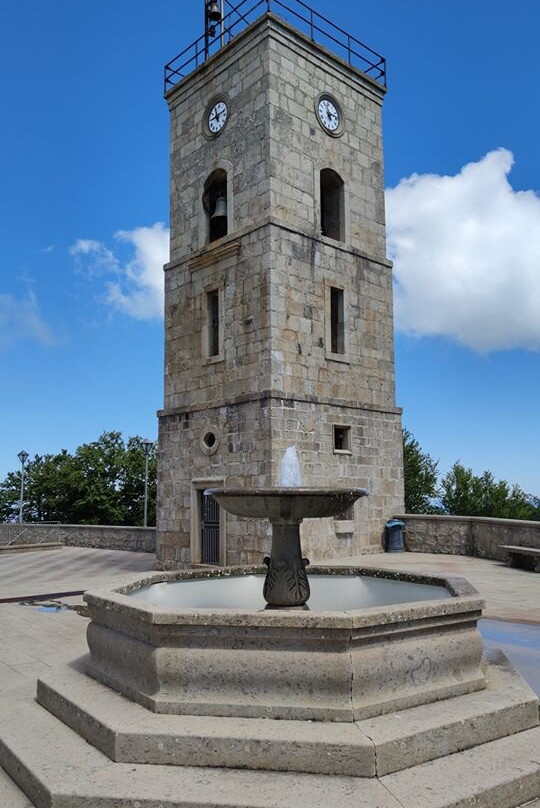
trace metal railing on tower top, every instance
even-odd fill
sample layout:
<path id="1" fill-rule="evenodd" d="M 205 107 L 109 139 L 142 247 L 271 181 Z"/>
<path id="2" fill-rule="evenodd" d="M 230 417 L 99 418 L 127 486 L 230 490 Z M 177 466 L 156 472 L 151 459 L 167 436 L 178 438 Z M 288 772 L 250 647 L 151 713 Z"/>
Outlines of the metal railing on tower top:
<path id="1" fill-rule="evenodd" d="M 164 68 L 164 88 L 166 94 L 187 75 L 219 50 L 249 25 L 265 14 L 271 12 L 293 25 L 313 41 L 333 51 L 338 56 L 365 73 L 382 85 L 386 87 L 386 62 L 385 58 L 314 10 L 300 0 L 243 0 L 233 5 L 229 0 L 224 0 L 224 7 L 226 12 L 220 22 L 213 26 L 213 33 L 206 32 L 172 59 Z"/>

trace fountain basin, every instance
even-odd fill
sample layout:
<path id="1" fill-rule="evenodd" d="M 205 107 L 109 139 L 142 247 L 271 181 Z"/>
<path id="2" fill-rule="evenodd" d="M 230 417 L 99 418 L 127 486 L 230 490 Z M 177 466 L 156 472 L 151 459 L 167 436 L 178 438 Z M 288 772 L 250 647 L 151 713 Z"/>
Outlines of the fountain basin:
<path id="1" fill-rule="evenodd" d="M 353 721 L 481 689 L 485 684 L 481 667 L 482 643 L 476 624 L 484 604 L 476 591 L 465 580 L 361 568 L 315 567 L 310 569 L 312 581 L 319 575 L 350 583 L 350 577 L 426 586 L 439 587 L 441 598 L 330 611 L 264 610 L 156 605 L 137 595 L 153 584 L 190 582 L 205 579 L 238 581 L 265 573 L 262 567 L 242 567 L 156 574 L 112 590 L 85 593 L 91 619 L 87 634 L 90 653 L 86 669 L 92 676 L 155 712 L 161 713 L 334 721 Z"/>
<path id="2" fill-rule="evenodd" d="M 359 498 L 367 495 L 367 489 L 355 488 L 320 489 L 296 487 L 279 487 L 277 488 L 257 489 L 233 488 L 208 490 L 227 511 L 238 516 L 256 518 L 266 518 L 273 523 L 291 523 L 300 522 L 306 518 L 326 518 L 343 512 Z"/>

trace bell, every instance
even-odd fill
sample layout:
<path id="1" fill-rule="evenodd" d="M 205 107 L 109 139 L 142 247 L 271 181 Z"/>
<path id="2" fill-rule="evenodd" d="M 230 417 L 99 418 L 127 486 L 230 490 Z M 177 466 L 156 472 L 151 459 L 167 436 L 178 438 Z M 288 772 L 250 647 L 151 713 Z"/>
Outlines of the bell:
<path id="1" fill-rule="evenodd" d="M 211 219 L 226 218 L 227 216 L 227 201 L 224 195 L 217 197 L 215 207 Z"/>
<path id="2" fill-rule="evenodd" d="M 220 6 L 217 0 L 211 0 L 208 7 L 208 19 L 213 22 L 220 22 L 222 17 L 221 12 Z"/>

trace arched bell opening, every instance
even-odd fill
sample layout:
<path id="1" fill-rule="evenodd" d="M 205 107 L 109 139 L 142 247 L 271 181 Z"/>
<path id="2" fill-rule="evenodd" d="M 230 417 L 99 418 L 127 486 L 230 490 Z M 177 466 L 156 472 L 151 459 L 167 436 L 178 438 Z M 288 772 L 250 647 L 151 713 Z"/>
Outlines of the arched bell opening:
<path id="1" fill-rule="evenodd" d="M 225 236 L 228 232 L 227 184 L 227 172 L 223 169 L 219 168 L 212 172 L 205 183 L 203 195 L 203 204 L 207 219 L 207 224 L 208 242 L 212 242 Z"/>

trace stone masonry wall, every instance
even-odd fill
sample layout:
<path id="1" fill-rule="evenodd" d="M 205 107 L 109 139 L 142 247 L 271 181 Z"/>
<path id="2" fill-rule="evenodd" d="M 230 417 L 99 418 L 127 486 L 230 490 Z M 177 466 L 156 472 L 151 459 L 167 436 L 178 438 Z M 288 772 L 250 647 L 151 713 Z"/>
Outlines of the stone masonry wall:
<path id="1" fill-rule="evenodd" d="M 312 562 L 381 550 L 384 522 L 402 500 L 402 472 L 396 448 L 401 431 L 400 418 L 394 414 L 296 399 L 269 397 L 222 407 L 189 412 L 170 416 L 160 418 L 162 452 L 158 463 L 162 513 L 159 557 L 161 566 L 167 568 L 197 561 L 192 544 L 193 486 L 203 489 L 211 486 L 248 487 L 277 486 L 280 482 L 280 461 L 289 446 L 296 446 L 300 459 L 303 485 L 318 487 L 366 487 L 370 495 L 356 503 L 352 520 L 305 520 L 301 527 L 303 549 Z M 225 515 L 223 564 L 258 564 L 270 550 L 270 529 L 264 520 L 242 519 Z M 334 424 L 351 426 L 351 452 L 334 452 L 333 430 Z M 203 438 L 209 428 L 218 437 L 212 455 L 205 454 Z"/>
<path id="2" fill-rule="evenodd" d="M 323 48 L 314 48 L 308 40 L 293 30 L 276 22 L 270 25 L 269 50 L 269 83 L 268 98 L 270 105 L 271 209 L 273 219 L 296 230 L 320 237 L 320 170 L 329 167 L 341 175 L 346 187 L 346 243 L 384 262 L 386 258 L 382 138 L 382 105 L 384 90 L 373 81 L 353 70 Z M 332 92 L 342 108 L 345 123 L 342 135 L 336 138 L 330 137 L 323 131 L 315 116 L 315 105 L 321 92 Z"/>
<path id="3" fill-rule="evenodd" d="M 15 524 L 0 524 L 0 546 L 5 546 L 9 544 L 35 544 L 53 542 L 60 542 L 67 546 L 71 546 L 132 551 L 139 552 L 155 552 L 155 540 L 156 532 L 155 528 L 114 526 L 47 524 L 34 523 L 23 523 L 23 525 Z"/>
<path id="4" fill-rule="evenodd" d="M 252 235 L 237 236 L 232 254 L 225 252 L 222 245 L 208 251 L 207 260 L 187 261 L 165 272 L 165 412 L 216 406 L 246 394 L 262 392 L 271 386 L 270 294 L 266 265 L 271 255 L 269 228 L 261 228 Z M 210 289 L 221 289 L 223 296 L 223 343 L 221 356 L 207 358 L 205 351 L 205 318 L 206 292 Z"/>
<path id="5" fill-rule="evenodd" d="M 160 493 L 160 530 L 159 557 L 162 568 L 169 568 L 198 561 L 196 548 L 192 548 L 193 521 L 196 491 L 226 484 L 231 487 L 246 485 L 253 488 L 270 485 L 270 428 L 269 401 L 265 397 L 253 400 L 165 415 L 160 418 L 160 452 L 158 466 L 158 489 Z M 268 551 L 267 530 L 261 520 L 241 520 L 228 515 L 221 536 L 224 564 L 259 563 L 263 553 Z M 210 451 L 204 446 L 204 435 L 211 429 L 217 440 Z"/>
<path id="6" fill-rule="evenodd" d="M 272 409 L 273 469 L 273 485 L 279 484 L 280 460 L 288 446 L 294 445 L 300 457 L 303 485 L 317 488 L 350 487 L 366 488 L 369 495 L 355 502 L 352 520 L 307 520 L 300 526 L 304 551 L 313 562 L 382 550 L 383 525 L 397 502 L 401 502 L 403 481 L 399 459 L 396 455 L 396 436 L 401 434 L 400 418 L 393 413 L 386 413 L 329 403 L 315 403 L 290 399 L 275 403 Z M 349 426 L 351 430 L 351 451 L 334 452 L 333 425 Z"/>
<path id="7" fill-rule="evenodd" d="M 272 320 L 272 388 L 282 390 L 287 396 L 316 395 L 320 400 L 348 403 L 353 406 L 366 405 L 399 414 L 395 404 L 393 337 L 392 281 L 390 265 L 366 258 L 353 248 L 294 233 L 285 228 L 273 227 L 271 243 L 274 256 L 270 308 Z M 344 290 L 345 318 L 345 350 L 343 354 L 332 354 L 328 342 L 329 320 L 329 286 L 339 287 Z"/>
<path id="8" fill-rule="evenodd" d="M 174 265 L 205 245 L 202 197 L 204 182 L 214 169 L 223 168 L 232 174 L 234 201 L 234 230 L 251 229 L 266 220 L 269 211 L 270 193 L 269 169 L 268 50 L 262 43 L 268 33 L 260 25 L 247 35 L 239 35 L 233 45 L 226 46 L 178 85 L 168 99 L 170 112 L 171 182 L 171 240 L 170 263 Z M 226 92 L 231 118 L 218 138 L 212 139 L 205 137 L 203 129 L 204 113 L 213 96 Z"/>
<path id="9" fill-rule="evenodd" d="M 482 558 L 506 560 L 506 553 L 500 549 L 500 545 L 508 545 L 525 546 L 540 549 L 540 522 L 477 517 L 422 515 L 403 515 L 395 517 L 405 522 L 405 543 L 408 550 L 414 552 L 439 553 L 476 556 Z"/>

